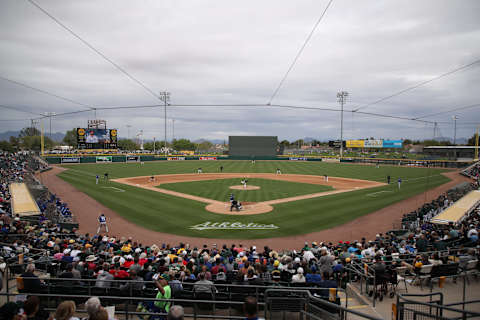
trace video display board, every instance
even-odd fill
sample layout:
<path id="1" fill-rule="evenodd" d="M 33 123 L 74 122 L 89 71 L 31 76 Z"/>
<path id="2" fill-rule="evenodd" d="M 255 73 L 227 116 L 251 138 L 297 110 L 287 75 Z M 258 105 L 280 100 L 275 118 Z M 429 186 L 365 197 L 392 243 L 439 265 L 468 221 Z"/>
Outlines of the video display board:
<path id="1" fill-rule="evenodd" d="M 97 129 L 77 128 L 77 139 L 78 149 L 117 149 L 117 129 Z"/>

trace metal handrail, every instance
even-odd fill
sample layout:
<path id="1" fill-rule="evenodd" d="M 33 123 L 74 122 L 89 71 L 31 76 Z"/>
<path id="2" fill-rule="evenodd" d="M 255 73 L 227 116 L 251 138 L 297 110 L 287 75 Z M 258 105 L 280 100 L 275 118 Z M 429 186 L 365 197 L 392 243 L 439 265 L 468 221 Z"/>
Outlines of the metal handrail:
<path id="1" fill-rule="evenodd" d="M 400 301 L 400 299 L 408 303 L 421 305 L 434 308 L 440 308 L 443 310 L 455 312 L 464 314 L 468 314 L 474 316 L 480 316 L 480 312 L 464 310 L 459 309 L 450 307 L 451 306 L 440 304 L 442 305 L 418 301 L 408 299 L 405 297 L 427 297 L 432 295 L 430 294 L 397 294 L 397 301 Z M 443 297 L 443 294 L 439 293 L 433 293 L 435 294 L 439 294 Z M 461 301 L 459 304 L 462 303 Z M 479 300 L 474 300 L 477 301 Z M 443 298 L 442 299 L 443 302 Z"/>
<path id="2" fill-rule="evenodd" d="M 341 306 L 316 297 L 312 295 L 309 291 L 305 290 L 279 289 L 272 288 L 265 291 L 265 300 L 268 305 L 268 297 L 269 293 L 278 292 L 295 293 L 295 292 L 303 294 L 310 300 L 312 300 L 326 307 L 333 308 L 341 312 L 345 312 L 350 313 L 372 320 L 378 320 L 382 319 L 362 313 L 358 311 Z M 265 311 L 265 317 L 266 315 L 266 309 Z"/>

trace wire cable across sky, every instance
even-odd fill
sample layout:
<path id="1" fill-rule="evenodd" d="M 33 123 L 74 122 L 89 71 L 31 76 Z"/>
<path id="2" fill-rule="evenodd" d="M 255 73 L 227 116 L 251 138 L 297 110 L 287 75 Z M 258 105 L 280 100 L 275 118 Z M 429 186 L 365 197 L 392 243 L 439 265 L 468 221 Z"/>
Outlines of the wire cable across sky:
<path id="1" fill-rule="evenodd" d="M 298 52 L 287 70 L 283 77 L 274 91 L 267 104 L 270 105 L 278 93 L 281 88 L 283 84 L 294 67 L 308 43 L 312 37 L 315 31 L 325 15 L 330 6 L 333 1 L 334 0 L 330 0 L 322 13 L 319 18 L 316 22 L 311 31 L 300 48 Z"/>
<path id="2" fill-rule="evenodd" d="M 480 62 L 480 58 L 476 60 L 463 66 L 454 69 L 435 77 L 428 80 L 423 81 L 415 85 L 402 90 L 374 101 L 363 105 L 353 110 L 353 111 L 357 111 L 379 103 L 400 95 L 420 87 L 455 73 L 473 66 L 478 63 Z"/>
<path id="3" fill-rule="evenodd" d="M 88 42 L 59 20 L 39 5 L 33 0 L 26 0 L 46 15 L 56 23 L 94 52 L 105 60 L 125 75 L 130 79 L 139 85 L 158 100 L 159 97 L 153 90 L 148 87 L 142 82 L 136 78 L 119 65 L 112 60 L 103 53 Z"/>

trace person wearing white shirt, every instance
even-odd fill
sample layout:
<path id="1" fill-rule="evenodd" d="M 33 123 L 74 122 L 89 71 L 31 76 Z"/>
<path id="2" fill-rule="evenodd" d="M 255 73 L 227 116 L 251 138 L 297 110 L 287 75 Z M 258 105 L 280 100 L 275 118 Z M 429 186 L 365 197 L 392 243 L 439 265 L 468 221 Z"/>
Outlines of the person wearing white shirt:
<path id="1" fill-rule="evenodd" d="M 296 274 L 292 276 L 292 278 L 291 282 L 294 283 L 305 283 L 306 281 L 306 280 L 303 274 L 304 272 L 303 268 L 299 267 Z"/>
<path id="2" fill-rule="evenodd" d="M 86 138 L 86 143 L 98 143 L 99 141 L 97 135 L 96 137 L 94 131 L 90 131 L 88 136 Z"/>

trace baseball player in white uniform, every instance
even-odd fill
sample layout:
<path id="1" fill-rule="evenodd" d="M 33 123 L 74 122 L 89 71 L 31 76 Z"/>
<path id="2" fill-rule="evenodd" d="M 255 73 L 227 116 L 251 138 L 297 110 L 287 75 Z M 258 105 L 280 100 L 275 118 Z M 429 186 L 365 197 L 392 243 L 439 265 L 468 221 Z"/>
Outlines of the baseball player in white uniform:
<path id="1" fill-rule="evenodd" d="M 241 184 L 242 184 L 244 189 L 248 188 L 247 187 L 247 182 L 249 181 L 245 178 L 241 180 Z"/>

